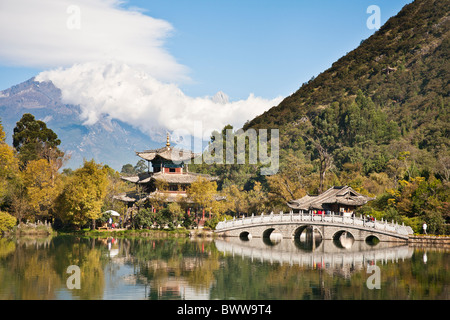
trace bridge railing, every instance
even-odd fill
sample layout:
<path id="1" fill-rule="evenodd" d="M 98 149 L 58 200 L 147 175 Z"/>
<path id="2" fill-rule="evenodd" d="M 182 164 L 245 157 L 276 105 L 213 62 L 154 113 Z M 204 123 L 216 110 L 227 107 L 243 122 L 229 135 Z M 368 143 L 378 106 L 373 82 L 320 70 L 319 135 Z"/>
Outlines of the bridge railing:
<path id="1" fill-rule="evenodd" d="M 406 235 L 413 234 L 411 227 L 399 224 L 393 221 L 389 222 L 385 220 L 377 221 L 378 220 L 369 221 L 363 217 L 354 216 L 350 217 L 341 215 L 337 215 L 333 213 L 329 214 L 324 214 L 318 215 L 311 212 L 301 212 L 295 215 L 292 211 L 288 213 L 281 212 L 277 214 L 272 213 L 267 215 L 262 214 L 257 216 L 245 217 L 239 219 L 227 220 L 219 222 L 216 227 L 216 231 L 219 231 L 232 228 L 241 227 L 248 225 L 255 225 L 271 223 L 295 223 L 310 222 L 317 223 L 353 225 L 369 229 L 372 228 L 377 230 Z"/>

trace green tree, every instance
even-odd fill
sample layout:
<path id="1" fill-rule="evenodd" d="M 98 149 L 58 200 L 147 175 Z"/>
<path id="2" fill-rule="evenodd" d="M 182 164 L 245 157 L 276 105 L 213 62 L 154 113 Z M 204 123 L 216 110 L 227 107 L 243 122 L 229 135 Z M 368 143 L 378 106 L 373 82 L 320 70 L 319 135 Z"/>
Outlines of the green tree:
<path id="1" fill-rule="evenodd" d="M 156 222 L 159 226 L 160 222 L 155 220 L 156 216 L 153 212 L 151 208 L 143 208 L 139 210 L 139 212 L 134 216 L 133 221 L 135 230 L 136 229 L 145 228 L 149 228 Z"/>
<path id="2" fill-rule="evenodd" d="M 49 129 L 45 123 L 45 122 L 38 120 L 31 114 L 25 113 L 20 120 L 16 124 L 13 135 L 13 146 L 19 152 L 19 157 L 24 167 L 30 160 L 46 159 L 49 161 L 56 161 L 60 162 L 59 168 L 62 164 L 62 160 L 64 153 L 57 148 L 61 142 L 58 138 L 56 133 Z"/>
<path id="3" fill-rule="evenodd" d="M 148 171 L 148 165 L 146 161 L 142 159 L 137 162 L 138 163 L 134 166 L 134 170 L 137 174 L 141 173 L 144 173 Z"/>
<path id="4" fill-rule="evenodd" d="M 281 152 L 282 158 L 280 161 L 280 169 L 278 173 L 272 176 L 265 177 L 269 187 L 269 191 L 272 196 L 272 202 L 285 204 L 287 201 L 298 199 L 306 195 L 307 191 L 313 187 L 313 181 L 311 180 L 313 169 L 313 165 L 304 159 L 303 154 L 299 152 L 295 153 L 291 150 L 287 152 Z"/>
<path id="5" fill-rule="evenodd" d="M 321 194 L 324 190 L 325 177 L 328 170 L 330 170 L 333 164 L 333 157 L 330 151 L 325 148 L 319 140 L 311 139 L 310 140 L 311 142 L 318 154 L 319 176 L 319 184 L 318 193 Z"/>
<path id="6" fill-rule="evenodd" d="M 159 212 L 162 216 L 163 220 L 168 226 L 168 227 L 172 229 L 177 227 L 179 225 L 177 224 L 181 224 L 184 217 L 184 212 L 180 205 L 177 203 L 171 203 L 167 205 L 168 206 Z"/>
<path id="7" fill-rule="evenodd" d="M 136 171 L 134 167 L 130 164 L 126 164 L 122 166 L 121 173 L 125 175 L 135 175 L 136 173 Z"/>
<path id="8" fill-rule="evenodd" d="M 450 201 L 450 193 L 447 186 L 437 179 L 432 176 L 427 179 L 423 177 L 418 177 L 407 180 L 400 180 L 397 188 L 387 190 L 388 194 L 386 206 L 383 207 L 386 209 L 393 208 L 399 213 L 403 220 L 407 219 L 418 218 L 427 223 L 429 227 L 428 229 L 430 233 L 446 234 L 445 226 L 446 220 L 450 218 L 448 212 L 448 204 Z"/>

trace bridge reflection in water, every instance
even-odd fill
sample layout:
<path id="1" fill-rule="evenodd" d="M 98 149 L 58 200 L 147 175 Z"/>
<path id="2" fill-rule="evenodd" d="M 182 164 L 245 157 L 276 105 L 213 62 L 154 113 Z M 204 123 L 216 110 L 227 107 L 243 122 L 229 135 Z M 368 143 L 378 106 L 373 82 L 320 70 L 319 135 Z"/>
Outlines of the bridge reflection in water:
<path id="1" fill-rule="evenodd" d="M 216 239 L 215 242 L 217 249 L 227 255 L 238 256 L 256 261 L 274 263 L 278 263 L 282 265 L 297 265 L 305 267 L 326 269 L 331 272 L 340 274 L 346 277 L 357 271 L 365 269 L 368 265 L 394 263 L 408 259 L 412 257 L 414 250 L 413 248 L 403 244 L 388 242 L 381 242 L 377 244 L 361 241 L 356 241 L 344 234 L 337 240 L 323 240 L 316 236 L 311 229 L 312 234 L 308 234 L 308 231 L 303 235 L 291 241 L 282 240 L 276 236 L 269 238 L 262 238 L 244 240 L 237 238 Z"/>

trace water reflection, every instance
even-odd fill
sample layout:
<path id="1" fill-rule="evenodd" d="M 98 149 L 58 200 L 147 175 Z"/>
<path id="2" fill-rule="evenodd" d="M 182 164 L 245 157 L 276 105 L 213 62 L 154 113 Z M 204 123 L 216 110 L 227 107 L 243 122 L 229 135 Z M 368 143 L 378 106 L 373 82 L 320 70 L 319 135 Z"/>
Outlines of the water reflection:
<path id="1" fill-rule="evenodd" d="M 295 246 L 302 250 L 313 251 L 321 245 L 322 241 L 322 236 L 318 229 L 311 226 L 305 226 L 304 228 L 300 228 L 297 232 L 294 238 L 294 242 Z"/>
<path id="2" fill-rule="evenodd" d="M 14 250 L 10 250 L 7 254 L 2 254 L 0 260 L 0 299 L 58 299 L 60 290 L 66 286 L 67 274 L 67 268 L 71 265 L 79 266 L 81 271 L 81 281 L 83 285 L 80 290 L 71 291 L 73 299 L 97 299 L 102 297 L 104 286 L 104 269 L 105 261 L 100 253 L 100 248 L 91 246 L 89 242 L 82 241 L 78 238 L 73 237 L 69 239 L 63 237 L 47 238 L 20 238 L 15 241 L 4 239 L 0 242 L 0 252 L 14 245 Z"/>
<path id="3" fill-rule="evenodd" d="M 132 271 L 118 279 L 125 285 L 144 288 L 144 292 L 140 292 L 140 298 L 156 300 L 175 299 L 208 299 L 210 287 L 214 280 L 213 272 L 219 268 L 220 264 L 218 257 L 219 255 L 212 242 L 202 241 L 192 241 L 188 239 L 160 240 L 142 239 L 121 239 L 108 241 L 109 256 L 112 264 L 121 265 L 121 270 Z"/>
<path id="4" fill-rule="evenodd" d="M 66 236 L 42 239 L 0 239 L 0 299 L 158 299 L 328 299 L 390 299 L 447 298 L 450 275 L 448 253 L 429 249 L 424 250 L 392 243 L 380 243 L 372 245 L 362 241 L 355 241 L 343 234 L 334 241 L 322 240 L 314 235 L 308 235 L 309 230 L 295 241 L 280 238 L 275 234 L 262 238 L 245 239 L 233 238 L 204 241 L 188 239 L 108 238 L 85 238 Z M 383 279 L 382 290 L 368 290 L 365 284 L 367 277 L 365 266 L 376 263 L 381 269 Z M 72 264 L 81 268 L 81 290 L 69 290 L 66 285 L 67 269 Z"/>
<path id="5" fill-rule="evenodd" d="M 239 256 L 247 258 L 253 261 L 276 263 L 283 265 L 297 265 L 310 268 L 319 266 L 324 269 L 331 269 L 334 273 L 338 269 L 339 272 L 347 278 L 351 273 L 362 270 L 367 264 L 385 264 L 391 262 L 403 261 L 412 257 L 414 249 L 405 244 L 401 245 L 394 243 L 380 243 L 375 246 L 373 246 L 361 241 L 355 242 L 354 240 L 342 234 L 340 242 L 336 241 L 325 241 L 315 242 L 299 239 L 294 241 L 286 239 L 276 245 L 278 246 L 267 245 L 266 241 L 259 239 L 254 239 L 244 242 L 236 238 L 229 238 L 215 241 L 216 248 L 226 255 Z"/>
<path id="6" fill-rule="evenodd" d="M 363 241 L 353 241 L 351 246 L 327 240 L 323 241 L 316 247 L 298 245 L 301 239 L 294 241 L 290 239 L 284 239 L 275 246 L 266 244 L 260 237 L 244 242 L 236 238 L 215 240 L 216 248 L 223 253 L 227 267 L 219 270 L 216 278 L 216 282 L 211 291 L 211 299 L 265 299 L 269 297 L 288 300 L 307 299 L 360 299 L 364 300 L 415 299 L 449 299 L 450 271 L 450 258 L 447 250 L 430 248 L 425 259 L 423 250 L 403 244 L 382 242 L 377 244 L 370 244 Z M 365 283 L 370 275 L 367 271 L 371 265 L 378 265 L 381 276 L 381 290 L 370 290 Z"/>

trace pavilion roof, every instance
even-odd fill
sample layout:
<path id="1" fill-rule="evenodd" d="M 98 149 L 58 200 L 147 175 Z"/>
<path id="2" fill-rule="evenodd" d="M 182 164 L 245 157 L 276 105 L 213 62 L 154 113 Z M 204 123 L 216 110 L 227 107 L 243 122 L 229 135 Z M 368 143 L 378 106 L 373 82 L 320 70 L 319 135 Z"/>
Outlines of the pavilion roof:
<path id="1" fill-rule="evenodd" d="M 300 199 L 288 201 L 288 206 L 293 209 L 308 210 L 313 209 L 317 209 L 324 210 L 323 204 L 329 205 L 334 204 L 359 207 L 366 204 L 367 202 L 376 199 L 361 194 L 357 192 L 349 186 L 345 186 L 341 187 L 332 187 L 326 191 L 319 195 L 307 195 Z"/>
<path id="2" fill-rule="evenodd" d="M 137 200 L 137 196 L 134 194 L 120 193 L 122 194 L 114 195 L 113 198 L 114 200 L 118 200 L 124 202 L 135 202 Z"/>
<path id="3" fill-rule="evenodd" d="M 200 178 L 204 178 L 208 180 L 209 181 L 213 181 L 218 180 L 218 178 L 206 174 L 192 173 L 186 173 L 178 174 L 158 172 L 158 173 L 153 174 L 152 178 L 156 180 L 163 181 L 170 183 L 189 184 L 191 184 L 196 181 Z"/>
<path id="4" fill-rule="evenodd" d="M 188 197 L 186 193 L 180 192 L 168 192 L 156 191 L 151 193 L 145 198 L 148 199 L 156 198 L 159 199 L 164 199 L 164 202 L 178 202 L 181 200 L 187 203 L 192 203 L 192 202 Z"/>
<path id="5" fill-rule="evenodd" d="M 189 150 L 180 149 L 178 148 L 174 148 L 170 146 L 165 146 L 165 147 L 157 149 L 143 151 L 141 152 L 136 152 L 137 155 L 143 159 L 148 161 L 152 161 L 158 157 L 171 161 L 175 161 L 184 162 L 195 158 L 201 155 L 193 152 Z"/>
<path id="6" fill-rule="evenodd" d="M 179 202 L 180 200 L 186 203 L 194 203 L 188 196 L 188 194 L 184 192 L 174 192 L 154 191 L 146 196 L 144 199 L 154 199 L 152 198 L 162 199 L 166 202 Z M 215 201 L 219 201 L 226 200 L 226 197 L 222 196 L 216 195 L 212 196 Z"/>
<path id="7" fill-rule="evenodd" d="M 137 192 L 133 192 L 123 193 L 113 196 L 113 199 L 128 203 L 141 202 L 147 199 L 154 199 L 154 198 L 162 200 L 166 202 L 178 202 L 181 200 L 187 203 L 194 203 L 188 196 L 187 192 L 169 191 L 155 191 L 148 194 L 138 194 Z M 217 194 L 213 196 L 215 201 L 221 201 L 226 200 L 227 197 Z"/>
<path id="8" fill-rule="evenodd" d="M 149 183 L 153 179 L 159 181 L 164 181 L 168 183 L 177 184 L 191 184 L 196 181 L 200 177 L 205 178 L 210 181 L 218 180 L 218 178 L 209 175 L 196 173 L 169 173 L 159 172 L 155 173 L 149 172 L 151 173 L 144 173 L 137 176 L 126 177 L 122 177 L 123 180 L 131 182 L 140 184 L 144 184 Z"/>

